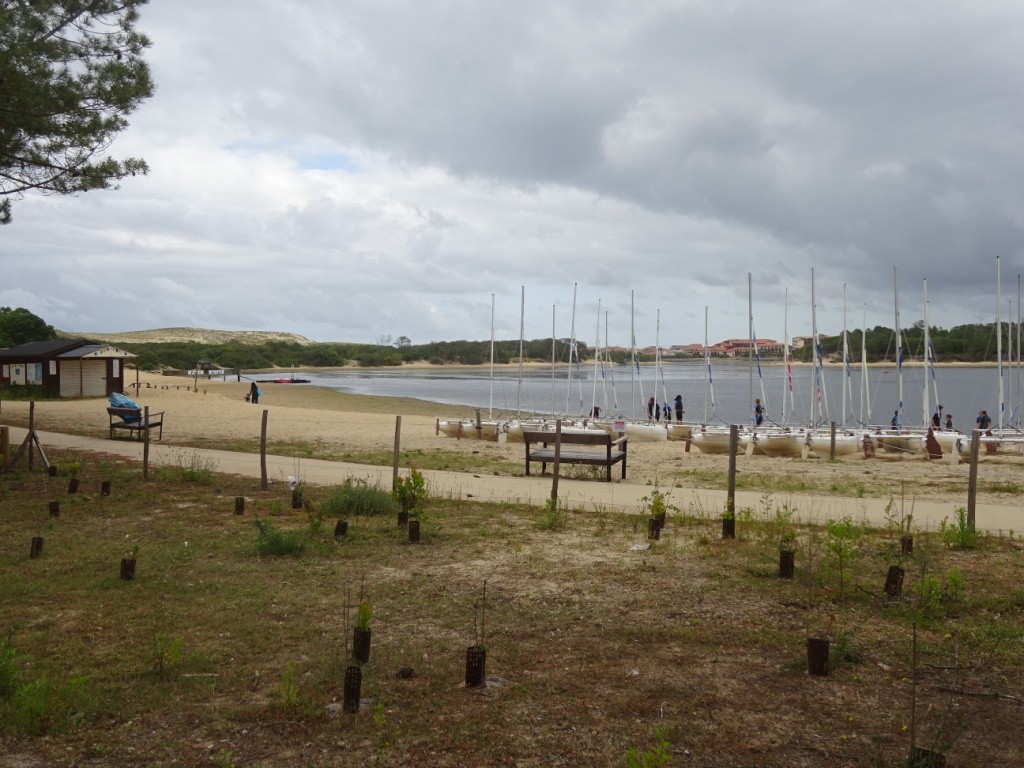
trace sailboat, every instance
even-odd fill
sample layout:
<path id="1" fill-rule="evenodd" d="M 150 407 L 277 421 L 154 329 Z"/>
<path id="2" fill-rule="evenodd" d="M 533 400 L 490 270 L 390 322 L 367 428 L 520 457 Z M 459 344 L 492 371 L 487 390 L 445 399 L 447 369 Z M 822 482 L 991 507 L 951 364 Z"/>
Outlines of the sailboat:
<path id="1" fill-rule="evenodd" d="M 667 440 L 668 433 L 666 426 L 652 417 L 647 422 L 632 420 L 625 423 L 625 434 L 631 441 L 646 442 L 663 442 Z M 654 379 L 652 383 L 651 400 L 657 401 L 657 381 L 660 369 L 660 308 L 656 312 L 656 331 Z M 632 344 L 634 360 L 636 359 L 635 338 Z M 643 391 L 642 378 L 641 380 L 641 391 Z M 637 363 L 636 368 L 640 370 Z"/>
<path id="2" fill-rule="evenodd" d="M 710 415 L 711 421 L 715 419 L 714 383 L 708 341 L 708 307 L 705 306 L 704 356 L 706 375 L 706 382 L 704 422 L 692 428 L 690 437 L 692 445 L 704 454 L 728 454 L 730 450 L 731 435 L 729 426 L 709 425 L 708 398 L 710 396 Z"/>
<path id="3" fill-rule="evenodd" d="M 494 325 L 495 295 L 492 293 L 491 312 L 490 364 L 490 381 L 488 415 L 486 420 L 482 419 L 478 412 L 476 418 L 466 418 L 436 419 L 435 433 L 459 439 L 478 439 L 498 442 L 503 431 L 503 425 L 493 418 L 494 352 L 495 348 Z M 522 356 L 522 341 L 519 349 Z"/>
<path id="4" fill-rule="evenodd" d="M 745 436 L 748 453 L 752 455 L 766 455 L 770 457 L 802 457 L 805 449 L 805 434 L 803 429 L 789 427 L 784 421 L 779 425 L 760 426 L 755 424 L 751 432 Z M 756 365 L 760 387 L 761 400 L 766 410 L 768 407 L 768 399 L 765 392 L 756 335 L 753 324 L 752 301 L 752 276 L 748 272 L 748 307 L 751 363 Z"/>
<path id="5" fill-rule="evenodd" d="M 847 285 L 843 285 L 843 322 L 842 345 L 843 368 L 842 405 L 842 425 L 832 437 L 831 424 L 829 430 L 813 429 L 807 434 L 806 443 L 808 447 L 818 457 L 836 456 L 850 455 L 859 451 L 863 447 L 864 433 L 846 428 L 847 417 L 846 412 L 848 401 L 852 402 L 850 359 L 847 325 Z"/>
<path id="6" fill-rule="evenodd" d="M 875 439 L 878 447 L 888 452 L 906 454 L 920 451 L 921 447 L 920 434 L 915 434 L 905 428 L 903 424 L 904 407 L 902 367 L 903 369 L 902 332 L 900 325 L 898 279 L 898 268 L 894 265 L 893 269 L 894 281 L 895 333 L 898 397 L 898 407 L 894 414 L 895 424 L 889 429 L 878 428 L 875 433 Z"/>
<path id="7" fill-rule="evenodd" d="M 925 370 L 923 392 L 923 419 L 926 424 L 931 423 L 930 404 L 931 396 L 933 392 L 937 408 L 942 408 L 939 404 L 938 386 L 935 368 L 935 357 L 930 337 L 930 331 L 928 319 L 928 309 L 929 305 L 927 285 L 927 278 L 923 282 L 924 303 L 923 338 Z M 954 451 L 961 453 L 967 450 L 967 443 L 963 434 L 955 430 L 945 431 L 941 422 L 937 426 L 933 424 L 929 430 L 944 455 Z M 928 449 L 927 439 L 927 433 L 921 439 L 921 445 L 924 450 Z"/>

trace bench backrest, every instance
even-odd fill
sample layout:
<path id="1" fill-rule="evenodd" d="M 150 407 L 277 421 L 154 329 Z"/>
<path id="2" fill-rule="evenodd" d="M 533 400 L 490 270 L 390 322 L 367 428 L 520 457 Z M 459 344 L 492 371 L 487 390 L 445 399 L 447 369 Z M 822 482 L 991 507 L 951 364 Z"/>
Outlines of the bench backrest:
<path id="1" fill-rule="evenodd" d="M 107 411 L 110 415 L 123 417 L 126 416 L 139 416 L 141 413 L 141 409 L 118 407 L 108 407 Z"/>
<path id="2" fill-rule="evenodd" d="M 561 444 L 609 446 L 612 441 L 612 437 L 609 433 L 601 431 L 584 433 L 574 432 L 561 432 Z M 523 438 L 525 443 L 545 442 L 551 444 L 556 443 L 556 433 L 552 431 L 523 431 Z"/>

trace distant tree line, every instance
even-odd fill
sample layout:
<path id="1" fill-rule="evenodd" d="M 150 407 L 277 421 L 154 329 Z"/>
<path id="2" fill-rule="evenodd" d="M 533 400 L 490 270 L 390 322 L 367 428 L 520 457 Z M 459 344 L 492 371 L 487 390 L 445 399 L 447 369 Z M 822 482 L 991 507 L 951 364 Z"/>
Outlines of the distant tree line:
<path id="1" fill-rule="evenodd" d="M 394 366 L 421 361 L 442 365 L 477 365 L 490 363 L 491 341 L 442 341 L 414 345 L 406 336 L 400 336 L 392 344 L 390 336 L 381 336 L 378 344 L 330 343 L 303 344 L 278 339 L 251 345 L 236 339 L 225 343 L 172 342 L 118 343 L 119 347 L 137 355 L 140 368 L 151 370 L 162 368 L 191 369 L 202 359 L 230 369 L 247 369 L 315 367 L 340 367 L 352 363 L 366 367 Z M 995 362 L 997 347 L 995 323 L 959 325 L 948 330 L 932 327 L 929 332 L 936 359 L 943 362 Z M 0 307 L 0 348 L 57 338 L 57 332 L 41 318 L 23 308 Z M 593 360 L 594 350 L 581 342 L 575 342 L 575 352 L 569 338 L 522 341 L 522 357 L 526 360 L 563 363 Z M 895 332 L 890 328 L 876 326 L 866 332 L 865 345 L 869 362 L 895 361 Z M 923 360 L 924 324 L 919 321 L 902 332 L 904 360 Z M 520 356 L 520 343 L 517 339 L 494 342 L 494 362 L 500 364 L 516 363 Z M 842 356 L 842 335 L 819 337 L 826 361 L 840 361 Z M 848 345 L 852 361 L 860 361 L 863 332 L 858 329 L 848 332 Z M 1010 332 L 1011 326 L 1004 323 L 1004 359 L 1016 345 L 1016 331 Z M 812 351 L 809 345 L 791 352 L 793 359 L 810 362 Z M 630 351 L 617 351 L 608 355 L 612 362 L 627 365 L 630 360 Z M 637 354 L 640 362 L 651 362 L 652 356 Z"/>
<path id="2" fill-rule="evenodd" d="M 997 343 L 995 323 L 958 325 L 948 330 L 929 326 L 929 335 L 935 359 L 941 362 L 997 362 Z M 895 363 L 896 353 L 896 337 L 893 329 L 880 326 L 867 330 L 864 344 L 869 362 L 890 361 Z M 924 361 L 924 326 L 921 320 L 909 328 L 902 329 L 902 352 L 904 361 L 915 360 Z M 842 361 L 842 334 L 833 336 L 820 336 L 819 339 L 825 360 Z M 859 329 L 847 333 L 849 353 L 853 361 L 860 361 L 863 332 Z M 810 362 L 812 350 L 809 345 L 792 352 L 793 359 Z M 1004 324 L 1003 354 L 1005 360 L 1010 353 L 1010 325 Z M 1016 329 L 1013 333 L 1014 356 L 1016 345 Z"/>

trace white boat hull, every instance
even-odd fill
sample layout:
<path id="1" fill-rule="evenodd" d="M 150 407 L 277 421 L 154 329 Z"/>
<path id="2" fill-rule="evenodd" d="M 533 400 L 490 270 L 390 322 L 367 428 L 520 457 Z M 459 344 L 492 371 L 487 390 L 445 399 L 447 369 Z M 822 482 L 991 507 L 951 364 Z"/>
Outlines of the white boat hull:
<path id="1" fill-rule="evenodd" d="M 758 451 L 770 457 L 803 457 L 806 448 L 804 432 L 755 432 L 749 437 L 755 448 L 755 452 Z"/>
<path id="2" fill-rule="evenodd" d="M 439 419 L 436 425 L 437 433 L 458 439 L 477 439 L 497 442 L 502 431 L 502 425 L 494 421 L 483 421 L 478 424 L 474 419 Z"/>
<path id="3" fill-rule="evenodd" d="M 851 455 L 863 449 L 864 436 L 852 433 L 837 433 L 835 440 L 835 456 Z M 813 432 L 807 435 L 807 446 L 819 457 L 825 458 L 830 455 L 832 447 L 831 433 Z"/>
<path id="4" fill-rule="evenodd" d="M 703 430 L 693 432 L 691 439 L 692 445 L 704 454 L 728 454 L 730 449 L 730 433 L 727 431 L 723 432 L 718 430 L 711 431 L 702 429 Z"/>

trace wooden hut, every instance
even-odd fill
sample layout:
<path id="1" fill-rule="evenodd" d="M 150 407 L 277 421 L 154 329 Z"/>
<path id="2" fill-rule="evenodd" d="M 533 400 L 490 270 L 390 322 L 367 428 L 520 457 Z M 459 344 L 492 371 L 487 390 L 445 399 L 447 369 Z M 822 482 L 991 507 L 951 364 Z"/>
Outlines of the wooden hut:
<path id="1" fill-rule="evenodd" d="M 60 340 L 32 342 L 0 351 L 0 382 L 5 386 L 40 386 L 47 396 L 76 397 L 105 396 L 114 392 L 123 392 L 125 384 L 125 362 L 137 355 L 103 344 L 92 344 L 85 340 Z"/>

